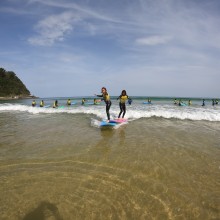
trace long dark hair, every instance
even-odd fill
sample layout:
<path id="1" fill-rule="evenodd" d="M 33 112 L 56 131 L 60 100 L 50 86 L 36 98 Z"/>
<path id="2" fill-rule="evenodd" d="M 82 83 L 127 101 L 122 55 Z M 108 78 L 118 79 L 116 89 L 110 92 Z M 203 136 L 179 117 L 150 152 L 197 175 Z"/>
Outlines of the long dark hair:
<path id="1" fill-rule="evenodd" d="M 102 90 L 104 89 L 105 90 L 105 94 L 108 94 L 107 91 L 106 87 L 102 87 L 101 91 L 103 94 Z"/>
<path id="2" fill-rule="evenodd" d="M 122 90 L 121 95 L 121 96 L 125 95 L 126 96 L 127 95 L 126 90 Z"/>

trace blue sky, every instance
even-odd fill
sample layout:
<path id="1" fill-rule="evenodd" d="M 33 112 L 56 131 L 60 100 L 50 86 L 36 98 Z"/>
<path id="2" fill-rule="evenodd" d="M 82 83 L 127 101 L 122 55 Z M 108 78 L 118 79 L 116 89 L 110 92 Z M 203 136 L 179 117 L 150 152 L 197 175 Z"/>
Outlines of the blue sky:
<path id="1" fill-rule="evenodd" d="M 9 71 L 14 71 L 17 75 L 26 85 L 32 94 L 40 97 L 93 95 L 95 93 L 99 93 L 102 86 L 106 87 L 111 95 L 119 95 L 122 89 L 126 89 L 130 96 L 138 95 L 149 96 L 220 97 L 220 0 L 98 0 L 0 0 L 0 66 Z"/>

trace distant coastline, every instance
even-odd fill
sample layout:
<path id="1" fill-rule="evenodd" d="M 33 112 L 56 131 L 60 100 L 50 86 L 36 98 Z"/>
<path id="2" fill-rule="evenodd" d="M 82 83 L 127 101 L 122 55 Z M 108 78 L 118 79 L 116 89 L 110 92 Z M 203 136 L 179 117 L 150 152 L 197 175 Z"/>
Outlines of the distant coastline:
<path id="1" fill-rule="evenodd" d="M 11 100 L 26 99 L 35 99 L 40 98 L 32 95 L 29 96 L 12 96 L 4 97 L 0 97 L 0 100 Z"/>

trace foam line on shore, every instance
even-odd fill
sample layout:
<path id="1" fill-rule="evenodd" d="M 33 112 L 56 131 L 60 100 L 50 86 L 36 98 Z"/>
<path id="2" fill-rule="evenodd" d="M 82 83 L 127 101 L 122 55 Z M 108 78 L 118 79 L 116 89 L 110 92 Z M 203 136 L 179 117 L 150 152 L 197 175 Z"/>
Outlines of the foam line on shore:
<path id="1" fill-rule="evenodd" d="M 133 120 L 143 118 L 160 117 L 169 119 L 191 120 L 196 121 L 203 120 L 215 122 L 220 122 L 220 113 L 219 108 L 213 108 L 212 106 L 208 108 L 206 107 L 183 107 L 185 108 L 168 105 L 156 105 L 146 108 L 137 105 L 131 108 L 127 109 L 126 118 L 129 118 L 129 120 Z M 0 112 L 12 112 L 16 111 L 21 112 L 27 112 L 31 114 L 58 114 L 62 113 L 73 114 L 92 114 L 102 119 L 106 118 L 105 107 L 103 106 L 94 106 L 86 107 L 82 106 L 66 107 L 58 109 L 34 107 L 25 105 L 17 104 L 0 104 Z M 112 105 L 110 112 L 112 118 L 116 118 L 119 112 L 118 106 Z"/>

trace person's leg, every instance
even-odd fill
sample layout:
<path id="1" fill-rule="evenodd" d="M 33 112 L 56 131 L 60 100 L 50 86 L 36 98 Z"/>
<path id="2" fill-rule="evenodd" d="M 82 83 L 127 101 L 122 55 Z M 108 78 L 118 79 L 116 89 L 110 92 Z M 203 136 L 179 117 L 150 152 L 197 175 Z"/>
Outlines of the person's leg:
<path id="1" fill-rule="evenodd" d="M 110 101 L 106 103 L 106 112 L 108 120 L 110 120 L 110 115 L 109 111 L 111 106 L 111 101 Z"/>
<path id="2" fill-rule="evenodd" d="M 122 118 L 124 118 L 126 111 L 126 107 L 125 102 L 122 106 L 123 114 Z"/>
<path id="3" fill-rule="evenodd" d="M 123 111 L 121 103 L 119 103 L 120 111 L 119 115 L 118 116 L 119 119 Z"/>

